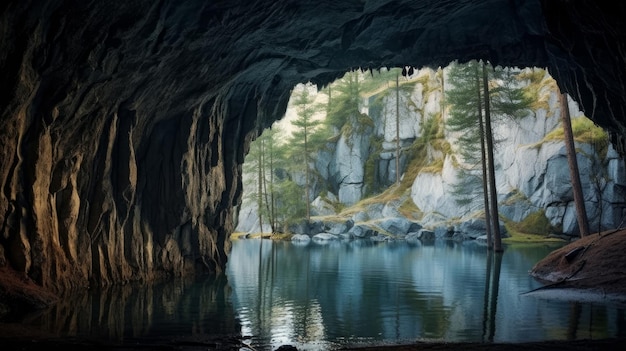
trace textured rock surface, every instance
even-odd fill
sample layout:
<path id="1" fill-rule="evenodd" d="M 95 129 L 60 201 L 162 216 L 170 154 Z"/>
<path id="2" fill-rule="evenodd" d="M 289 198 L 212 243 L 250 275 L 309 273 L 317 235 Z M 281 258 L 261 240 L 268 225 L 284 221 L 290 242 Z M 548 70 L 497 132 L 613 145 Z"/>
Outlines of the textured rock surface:
<path id="1" fill-rule="evenodd" d="M 0 7 L 0 228 L 0 262 L 26 274 L 43 287 L 57 289 L 183 274 L 201 268 L 214 271 L 224 267 L 229 249 L 228 234 L 233 228 L 234 206 L 240 203 L 240 166 L 248 144 L 255 134 L 283 114 L 293 85 L 303 82 L 328 83 L 352 68 L 412 65 L 416 67 L 445 65 L 455 59 L 483 58 L 500 65 L 547 67 L 567 92 L 580 102 L 586 114 L 613 133 L 618 151 L 623 151 L 625 105 L 624 6 L 623 2 L 570 1 L 349 1 L 210 2 L 202 1 L 27 1 L 4 1 Z"/>

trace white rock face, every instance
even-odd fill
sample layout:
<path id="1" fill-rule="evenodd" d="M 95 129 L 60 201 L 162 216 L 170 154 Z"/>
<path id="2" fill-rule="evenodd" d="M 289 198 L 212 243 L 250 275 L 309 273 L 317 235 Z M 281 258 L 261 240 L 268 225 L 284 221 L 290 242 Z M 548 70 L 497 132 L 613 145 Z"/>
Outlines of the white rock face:
<path id="1" fill-rule="evenodd" d="M 268 223 L 264 223 L 262 231 L 259 224 L 259 220 L 257 208 L 255 205 L 250 204 L 243 207 L 239 214 L 239 221 L 235 230 L 235 231 L 239 232 L 252 233 L 260 233 L 258 232 L 271 233 L 271 227 Z"/>
<path id="2" fill-rule="evenodd" d="M 528 113 L 522 119 L 496 118 L 492 121 L 494 138 L 498 141 L 494 153 L 500 214 L 510 220 L 517 222 L 542 209 L 553 227 L 574 235 L 578 232 L 566 152 L 563 141 L 545 141 L 545 136 L 560 126 L 560 107 L 557 93 L 545 84 L 538 92 L 543 101 L 542 107 Z M 354 124 L 350 135 L 342 135 L 329 150 L 320 152 L 315 162 L 315 169 L 328 189 L 333 189 L 339 202 L 349 206 L 361 200 L 370 184 L 366 184 L 365 164 L 373 149 L 370 141 L 373 133 L 382 144 L 376 151 L 376 181 L 386 186 L 393 184 L 396 179 L 396 100 L 395 85 L 391 85 L 380 100 L 374 104 L 374 98 L 364 98 L 360 110 L 372 117 L 374 128 L 358 128 Z M 593 145 L 577 144 L 577 158 L 591 231 L 597 231 L 619 226 L 626 214 L 626 175 L 624 163 L 610 146 L 603 160 L 596 152 Z M 482 195 L 475 198 L 469 204 L 459 205 L 452 195 L 454 184 L 458 182 L 458 156 L 443 155 L 442 151 L 430 146 L 426 148 L 428 162 L 444 158 L 442 170 L 438 172 L 420 172 L 411 185 L 410 198 L 423 213 L 420 223 L 427 227 L 447 226 L 451 220 L 469 221 L 472 216 L 483 210 Z M 442 94 L 436 72 L 429 69 L 422 69 L 411 91 L 402 86 L 399 93 L 400 172 L 405 173 L 408 162 L 409 148 L 421 136 L 423 124 L 441 113 Z M 359 222 L 400 216 L 399 203 L 371 204 L 353 216 L 354 222 Z M 313 201 L 314 214 L 332 214 L 331 209 L 320 199 Z M 574 119 L 583 115 L 576 103 L 569 99 L 570 116 Z M 460 133 L 445 132 L 446 138 L 454 150 Z M 242 211 L 239 223 L 255 223 L 254 214 Z M 302 179 L 296 174 L 294 179 Z"/>
<path id="3" fill-rule="evenodd" d="M 429 214 L 437 214 L 449 218 L 460 217 L 467 216 L 476 210 L 481 204 L 475 203 L 460 207 L 451 195 L 454 185 L 457 181 L 458 170 L 454 166 L 452 160 L 452 156 L 446 156 L 441 173 L 420 173 L 414 180 L 411 190 L 411 197 L 413 201 L 425 214 L 425 218 L 436 218 L 439 216 L 429 216 Z M 430 223 L 421 223 L 427 225 Z"/>
<path id="4" fill-rule="evenodd" d="M 420 125 L 415 122 L 421 120 L 422 115 L 421 110 L 415 104 L 417 99 L 417 104 L 422 104 L 422 93 L 421 84 L 417 84 L 413 93 L 408 96 L 402 90 L 399 94 L 398 122 L 400 139 L 409 139 L 416 138 L 420 133 Z M 393 145 L 387 149 L 395 149 L 396 131 L 396 96 L 395 91 L 390 91 L 388 97 L 383 100 L 383 106 L 381 115 L 385 117 L 381 120 L 377 130 L 377 134 L 383 136 L 384 141 Z"/>
<path id="5" fill-rule="evenodd" d="M 315 216 L 319 216 L 332 215 L 336 213 L 332 205 L 328 200 L 324 199 L 319 195 L 311 204 L 311 214 Z M 334 195 L 330 194 L 334 197 Z"/>
<path id="6" fill-rule="evenodd" d="M 357 133 L 353 133 L 348 137 L 342 134 L 336 146 L 334 160 L 336 173 L 334 178 L 339 187 L 338 195 L 338 199 L 342 204 L 352 205 L 361 199 L 363 195 L 364 181 L 364 171 L 365 163 L 369 155 L 369 135 Z"/>
<path id="7" fill-rule="evenodd" d="M 566 150 L 563 141 L 543 142 L 545 135 L 556 128 L 560 128 L 560 109 L 555 92 L 544 92 L 549 95 L 547 102 L 548 109 L 540 109 L 519 120 L 501 119 L 493 121 L 494 138 L 502 141 L 498 143 L 494 152 L 499 203 L 518 192 L 523 198 L 512 204 L 500 205 L 501 213 L 514 221 L 521 221 L 531 213 L 543 209 L 550 223 L 556 228 L 562 228 L 563 233 L 576 234 L 578 230 Z M 597 231 L 619 226 L 626 213 L 624 201 L 625 187 L 624 164 L 616 158 L 617 153 L 610 147 L 605 159 L 601 160 L 592 145 L 576 143 L 577 160 L 591 231 Z M 441 174 L 423 173 L 416 177 L 411 190 L 411 196 L 416 205 L 425 213 L 423 224 L 428 225 L 445 218 L 463 217 L 483 208 L 480 199 L 468 205 L 458 206 L 450 197 L 452 185 L 456 180 L 456 172 L 447 157 Z M 578 109 L 578 105 L 570 99 L 569 104 L 572 119 L 584 115 Z M 454 146 L 454 136 L 450 135 L 450 141 Z"/>

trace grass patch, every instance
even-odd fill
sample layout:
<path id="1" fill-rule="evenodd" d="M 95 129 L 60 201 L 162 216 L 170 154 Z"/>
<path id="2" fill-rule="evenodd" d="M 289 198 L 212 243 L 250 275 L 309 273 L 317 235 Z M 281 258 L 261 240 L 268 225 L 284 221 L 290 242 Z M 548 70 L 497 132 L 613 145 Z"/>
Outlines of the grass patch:
<path id="1" fill-rule="evenodd" d="M 435 159 L 430 165 L 422 167 L 420 171 L 420 173 L 434 173 L 441 174 L 443 169 L 444 164 L 444 160 L 442 159 Z"/>
<path id="2" fill-rule="evenodd" d="M 423 213 L 416 205 L 413 201 L 411 197 L 407 197 L 398 208 L 398 210 L 403 216 L 407 218 L 415 221 L 419 220 L 423 217 Z"/>
<path id="3" fill-rule="evenodd" d="M 509 232 L 510 237 L 504 238 L 503 237 L 502 242 L 507 244 L 518 243 L 527 243 L 550 242 L 564 242 L 564 239 L 554 238 L 549 238 L 541 235 L 533 234 L 522 234 L 524 233 L 513 234 Z"/>
<path id="4" fill-rule="evenodd" d="M 233 232 L 235 233 L 231 233 L 230 238 L 232 240 L 236 240 L 241 239 L 241 238 L 246 236 L 247 233 L 243 232 Z"/>
<path id="5" fill-rule="evenodd" d="M 291 240 L 292 234 L 284 233 L 275 233 L 270 236 L 270 239 L 280 241 L 286 241 Z"/>
<path id="6" fill-rule="evenodd" d="M 509 243 L 518 242 L 546 242 L 562 241 L 561 239 L 553 238 L 548 238 L 549 234 L 555 231 L 545 215 L 544 209 L 541 209 L 529 215 L 520 222 L 515 222 L 504 219 L 505 228 L 510 237 L 503 239 L 503 242 Z"/>

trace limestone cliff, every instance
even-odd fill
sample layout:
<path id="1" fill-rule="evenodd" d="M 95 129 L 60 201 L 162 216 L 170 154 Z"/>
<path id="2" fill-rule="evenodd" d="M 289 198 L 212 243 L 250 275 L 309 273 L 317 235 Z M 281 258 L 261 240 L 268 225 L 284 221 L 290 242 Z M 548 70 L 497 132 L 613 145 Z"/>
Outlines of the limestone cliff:
<path id="1" fill-rule="evenodd" d="M 411 207 L 415 209 L 412 219 L 429 228 L 456 226 L 461 228 L 481 216 L 484 206 L 481 190 L 465 189 L 463 196 L 455 195 L 457 184 L 461 184 L 463 161 L 458 149 L 458 138 L 463 134 L 449 131 L 446 125 L 447 116 L 443 102 L 442 77 L 446 70 L 421 69 L 413 76 L 405 78 L 396 95 L 396 85 L 386 83 L 374 93 L 363 92 L 359 109 L 372 126 L 362 125 L 358 128 L 345 128 L 313 156 L 312 173 L 316 175 L 311 204 L 314 215 L 338 215 L 332 209 L 335 202 L 345 208 L 369 197 L 385 192 L 390 195 L 369 198 L 365 203 L 343 211 L 357 223 L 387 216 L 395 217 L 402 216 L 398 207 L 407 204 L 395 190 L 396 164 L 400 165 L 401 182 L 410 194 Z M 536 94 L 536 102 L 518 118 L 494 116 L 493 127 L 498 142 L 495 150 L 495 162 L 500 213 L 505 221 L 524 223 L 537 215 L 548 222 L 544 234 L 578 235 L 578 227 L 563 137 L 552 136 L 562 131 L 557 87 L 548 73 L 539 69 L 526 69 L 518 73 L 519 77 L 536 76 L 534 80 L 524 79 L 519 82 L 520 87 Z M 623 161 L 612 146 L 608 145 L 602 130 L 587 129 L 577 133 L 578 166 L 591 230 L 598 231 L 621 227 L 626 216 L 626 173 Z M 243 204 L 239 231 L 251 232 L 259 230 L 247 216 L 254 212 L 253 221 L 257 218 L 254 204 Z M 574 101 L 569 101 L 570 112 L 575 124 L 591 125 Z M 396 136 L 400 138 L 400 162 L 396 163 Z M 353 117 L 345 121 L 347 126 L 359 125 Z M 432 130 L 438 130 L 441 136 L 432 135 Z M 364 74 L 362 79 L 367 80 L 370 74 Z M 464 234 L 479 235 L 481 231 Z M 462 196 L 470 199 L 459 202 Z M 298 185 L 305 187 L 303 179 Z M 467 195 L 474 192 L 481 196 Z"/>

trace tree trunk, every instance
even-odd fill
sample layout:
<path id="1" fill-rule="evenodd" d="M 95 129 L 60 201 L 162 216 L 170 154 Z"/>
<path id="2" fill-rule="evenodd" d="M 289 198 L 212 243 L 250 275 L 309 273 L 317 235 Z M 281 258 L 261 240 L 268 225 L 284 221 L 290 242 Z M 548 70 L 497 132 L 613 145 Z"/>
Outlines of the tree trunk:
<path id="1" fill-rule="evenodd" d="M 484 61 L 482 66 L 483 74 L 484 95 L 485 107 L 485 133 L 486 138 L 488 171 L 489 181 L 490 199 L 491 219 L 493 232 L 494 248 L 495 252 L 502 252 L 503 250 L 501 240 L 501 235 L 499 227 L 499 220 L 497 198 L 497 191 L 495 177 L 495 171 L 493 149 L 493 140 L 491 124 L 489 91 L 487 71 Z"/>
<path id="2" fill-rule="evenodd" d="M 266 150 L 266 146 L 265 144 L 266 140 L 265 138 L 261 140 L 261 148 L 262 170 L 262 174 L 263 192 L 265 209 L 267 212 L 266 217 L 272 234 L 275 233 L 274 220 L 271 206 L 270 197 L 271 195 L 267 188 L 267 184 L 268 182 L 266 176 L 266 166 L 267 162 L 266 159 L 267 155 Z M 270 156 L 270 173 L 271 171 L 271 153 Z M 270 142 L 270 149 L 271 147 L 271 140 Z M 270 184 L 270 188 L 273 186 Z"/>
<path id="3" fill-rule="evenodd" d="M 304 150 L 305 156 L 304 154 L 305 166 L 305 193 L 306 215 L 306 223 L 307 227 L 306 230 L 306 234 L 310 233 L 309 232 L 310 214 L 310 200 L 309 187 L 310 181 L 309 176 L 310 178 L 309 171 L 309 161 L 307 133 L 307 128 L 305 125 L 304 130 Z"/>
<path id="4" fill-rule="evenodd" d="M 397 73 L 396 78 L 396 158 L 395 162 L 396 168 L 396 184 L 400 184 L 400 164 L 399 160 L 400 154 L 400 144 L 399 121 L 399 76 Z"/>
<path id="5" fill-rule="evenodd" d="M 445 74 L 444 68 L 440 68 L 441 72 L 441 90 L 442 94 L 441 98 L 440 111 L 442 120 L 445 121 L 445 83 L 444 72 Z"/>
<path id="6" fill-rule="evenodd" d="M 260 233 L 263 233 L 262 211 L 263 201 L 263 185 L 262 180 L 263 176 L 262 163 L 262 143 L 259 147 L 261 148 L 258 155 L 257 166 L 258 185 L 257 194 L 257 207 L 259 223 L 259 229 Z"/>
<path id="7" fill-rule="evenodd" d="M 485 132 L 483 122 L 481 97 L 480 76 L 478 68 L 476 64 L 475 77 L 476 75 L 476 85 L 478 108 L 479 129 L 481 148 L 482 179 L 484 203 L 487 238 L 487 245 L 488 249 L 493 249 L 493 239 L 490 210 L 488 187 L 487 164 L 485 144 Z"/>
<path id="8" fill-rule="evenodd" d="M 567 98 L 567 94 L 561 93 L 559 96 L 561 112 L 561 118 L 563 126 L 565 143 L 567 153 L 568 163 L 571 180 L 574 199 L 580 235 L 582 237 L 589 235 L 589 228 L 580 178 L 576 155 L 575 147 Z"/>
<path id="9" fill-rule="evenodd" d="M 269 148 L 270 158 L 270 205 L 270 218 L 272 233 L 277 233 L 277 223 L 275 209 L 274 183 L 274 177 L 273 179 L 274 169 L 273 161 L 274 151 L 274 144 L 275 140 L 274 138 L 274 134 L 271 135 L 272 138 L 270 142 Z"/>

